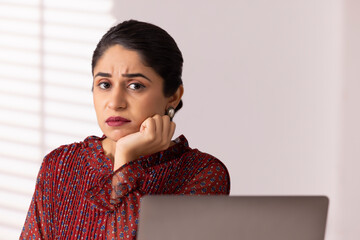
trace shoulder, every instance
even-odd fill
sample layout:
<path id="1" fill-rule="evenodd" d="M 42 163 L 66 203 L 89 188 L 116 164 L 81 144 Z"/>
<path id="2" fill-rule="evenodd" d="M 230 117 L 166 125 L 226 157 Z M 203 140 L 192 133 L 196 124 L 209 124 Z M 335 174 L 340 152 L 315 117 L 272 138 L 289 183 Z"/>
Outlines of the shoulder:
<path id="1" fill-rule="evenodd" d="M 199 172 L 205 169 L 212 169 L 225 175 L 229 175 L 226 167 L 224 163 L 217 158 L 210 154 L 201 151 L 197 149 L 191 149 L 182 156 L 185 161 L 189 161 L 193 164 L 195 164 L 199 166 L 198 170 Z"/>
<path id="2" fill-rule="evenodd" d="M 202 194 L 207 192 L 204 187 L 205 185 L 211 188 L 211 193 L 226 194 L 230 194 L 230 176 L 227 168 L 224 163 L 214 156 L 204 152 L 202 152 L 197 149 L 192 149 L 183 155 L 182 163 L 184 168 L 190 170 L 191 174 L 190 173 L 191 178 L 189 182 L 190 186 L 194 187 L 196 184 L 200 184 L 202 190 Z M 195 191 L 191 187 L 191 191 Z"/>
<path id="3" fill-rule="evenodd" d="M 87 137 L 84 141 L 76 142 L 70 144 L 62 145 L 57 148 L 53 150 L 44 157 L 42 165 L 42 168 L 46 166 L 47 167 L 55 167 L 60 164 L 60 165 L 64 162 L 72 159 L 75 157 L 81 157 L 82 153 L 87 150 L 92 149 L 92 146 L 96 144 L 93 143 L 101 138 L 99 138 L 94 136 L 89 136 L 91 137 Z"/>
<path id="4" fill-rule="evenodd" d="M 192 169 L 196 169 L 200 171 L 207 168 L 215 169 L 216 171 L 223 172 L 224 175 L 229 175 L 228 171 L 224 163 L 217 158 L 212 155 L 190 147 L 187 140 L 184 135 L 180 135 L 175 141 L 177 144 L 174 153 L 180 153 L 180 157 L 179 159 L 182 165 L 189 167 Z"/>
<path id="5" fill-rule="evenodd" d="M 73 155 L 76 150 L 82 148 L 82 142 L 77 142 L 69 144 L 65 145 L 62 145 L 48 153 L 44 158 L 45 161 L 52 161 L 56 159 L 62 158 Z"/>

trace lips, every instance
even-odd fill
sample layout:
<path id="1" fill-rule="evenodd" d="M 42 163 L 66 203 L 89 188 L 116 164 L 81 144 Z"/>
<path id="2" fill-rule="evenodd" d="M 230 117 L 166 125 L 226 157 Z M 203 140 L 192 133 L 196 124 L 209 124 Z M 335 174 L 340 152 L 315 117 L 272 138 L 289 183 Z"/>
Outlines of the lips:
<path id="1" fill-rule="evenodd" d="M 119 116 L 111 116 L 113 117 L 109 117 L 106 121 L 106 123 L 110 126 L 121 126 L 126 123 L 131 122 L 131 121 L 125 118 L 123 118 Z"/>

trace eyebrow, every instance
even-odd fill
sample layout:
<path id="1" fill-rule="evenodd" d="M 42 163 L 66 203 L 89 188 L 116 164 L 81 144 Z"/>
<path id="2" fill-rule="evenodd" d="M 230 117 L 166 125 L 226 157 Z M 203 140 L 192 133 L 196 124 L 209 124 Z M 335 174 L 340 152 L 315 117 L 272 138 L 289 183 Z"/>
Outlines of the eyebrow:
<path id="1" fill-rule="evenodd" d="M 147 77 L 144 75 L 140 73 L 131 73 L 129 74 L 122 74 L 123 77 L 132 78 L 137 77 L 141 77 L 146 79 L 151 82 L 153 81 L 151 80 Z"/>
<path id="2" fill-rule="evenodd" d="M 98 72 L 94 77 L 95 78 L 99 76 L 102 77 L 106 77 L 110 78 L 113 76 L 109 73 Z"/>
<path id="3" fill-rule="evenodd" d="M 148 80 L 148 81 L 152 82 L 153 81 L 144 75 L 140 73 L 130 73 L 128 74 L 122 74 L 123 78 L 124 77 L 130 78 L 141 77 Z M 94 76 L 94 78 L 99 77 L 97 76 L 110 78 L 113 76 L 109 73 L 99 72 Z"/>

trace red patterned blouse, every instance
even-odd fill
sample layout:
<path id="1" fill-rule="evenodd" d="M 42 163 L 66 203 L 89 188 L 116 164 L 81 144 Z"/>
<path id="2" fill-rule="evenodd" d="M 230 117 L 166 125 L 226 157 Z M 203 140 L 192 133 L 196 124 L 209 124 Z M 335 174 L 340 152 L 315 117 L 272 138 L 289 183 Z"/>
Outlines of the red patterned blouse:
<path id="1" fill-rule="evenodd" d="M 101 143 L 102 138 L 92 136 L 87 138 L 82 142 L 62 146 L 53 151 L 44 158 L 37 180 L 35 190 L 20 239 L 136 239 L 141 196 L 148 194 L 229 194 L 230 184 L 229 175 L 225 166 L 217 159 L 210 155 L 189 147 L 185 137 L 181 136 L 175 140 L 176 144 L 165 151 L 142 157 L 123 166 L 114 172 L 111 160 L 105 156 Z"/>

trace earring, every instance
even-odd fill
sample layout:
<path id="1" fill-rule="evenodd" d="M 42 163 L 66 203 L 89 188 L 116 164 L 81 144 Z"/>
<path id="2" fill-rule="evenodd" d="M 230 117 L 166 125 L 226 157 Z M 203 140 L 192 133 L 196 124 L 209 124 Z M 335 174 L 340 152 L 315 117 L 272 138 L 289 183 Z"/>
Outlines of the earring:
<path id="1" fill-rule="evenodd" d="M 166 113 L 170 118 L 171 122 L 175 114 L 175 109 L 173 107 L 169 107 L 166 111 Z"/>

